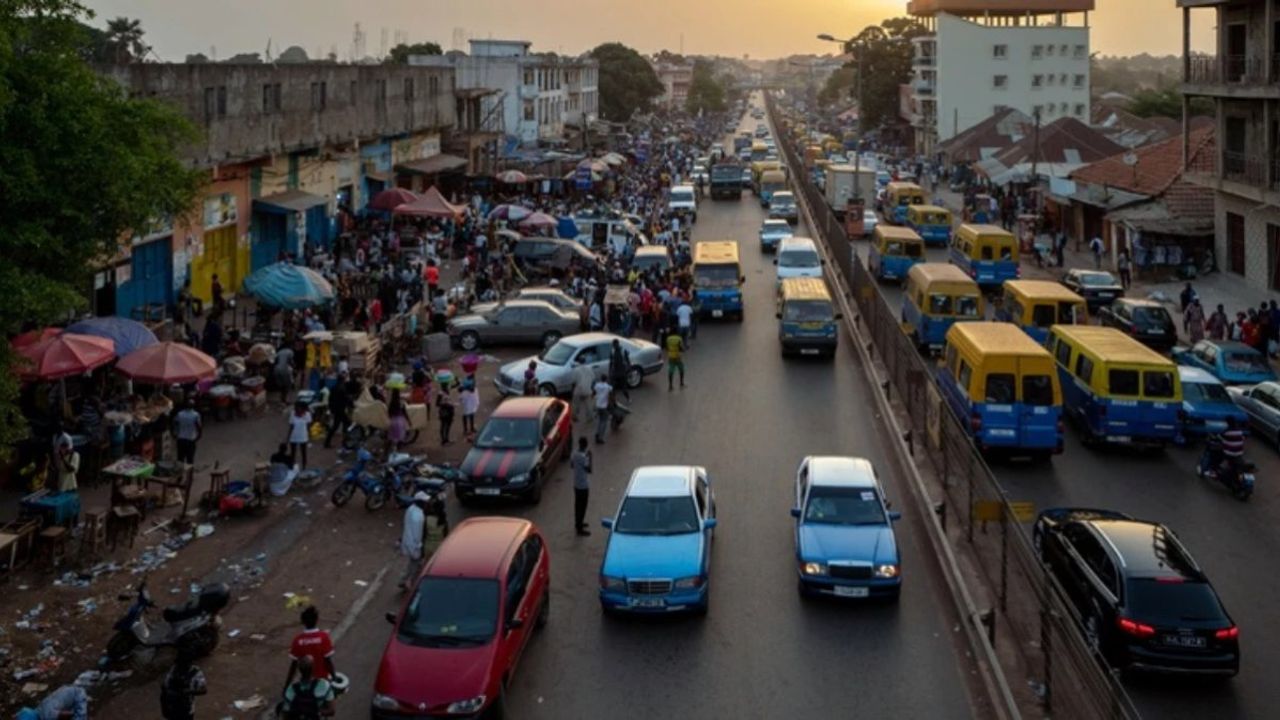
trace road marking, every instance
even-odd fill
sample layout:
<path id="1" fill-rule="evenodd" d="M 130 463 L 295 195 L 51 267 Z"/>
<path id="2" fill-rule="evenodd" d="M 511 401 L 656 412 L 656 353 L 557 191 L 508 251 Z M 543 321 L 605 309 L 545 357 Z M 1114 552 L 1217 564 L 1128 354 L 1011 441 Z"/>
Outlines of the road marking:
<path id="1" fill-rule="evenodd" d="M 381 568 L 365 590 L 350 607 L 347 614 L 335 629 L 331 636 L 335 644 L 354 626 L 356 620 L 372 600 L 374 596 L 381 587 L 392 564 L 388 563 Z"/>

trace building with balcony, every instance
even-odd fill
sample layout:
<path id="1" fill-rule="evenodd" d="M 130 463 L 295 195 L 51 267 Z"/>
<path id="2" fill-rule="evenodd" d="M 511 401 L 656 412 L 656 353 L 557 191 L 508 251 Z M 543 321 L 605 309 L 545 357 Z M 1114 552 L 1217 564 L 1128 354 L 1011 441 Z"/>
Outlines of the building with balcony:
<path id="1" fill-rule="evenodd" d="M 1090 115 L 1089 70 L 1090 48 L 1088 14 L 1094 7 L 1094 0 L 910 0 L 907 11 L 932 32 L 914 40 L 913 76 L 908 86 L 913 97 L 911 116 L 918 154 L 931 155 L 941 143 L 996 114 L 999 108 L 1011 108 L 1032 116 L 1038 113 L 1045 124 L 1068 116 L 1088 123 Z"/>
<path id="2" fill-rule="evenodd" d="M 1189 146 L 1183 146 L 1188 180 L 1214 192 L 1215 216 L 1215 259 L 1219 269 L 1240 276 L 1253 288 L 1280 292 L 1280 46 L 1280 4 L 1274 0 L 1176 0 L 1183 13 L 1184 126 L 1190 125 L 1190 98 L 1208 98 L 1214 102 L 1217 145 L 1213 153 L 1192 153 Z M 1213 12 L 1216 51 L 1210 55 L 1191 53 L 1191 13 L 1195 11 Z"/>
<path id="3" fill-rule="evenodd" d="M 663 93 L 655 101 L 655 105 L 669 110 L 676 109 L 683 109 L 686 103 L 693 76 L 693 64 L 660 62 L 650 62 L 664 89 Z"/>

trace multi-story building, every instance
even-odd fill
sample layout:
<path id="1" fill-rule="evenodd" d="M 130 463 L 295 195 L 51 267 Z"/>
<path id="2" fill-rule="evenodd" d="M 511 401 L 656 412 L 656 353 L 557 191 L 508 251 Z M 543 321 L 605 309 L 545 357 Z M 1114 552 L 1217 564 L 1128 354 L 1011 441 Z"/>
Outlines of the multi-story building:
<path id="1" fill-rule="evenodd" d="M 914 39 L 914 73 L 910 84 L 914 102 L 902 104 L 909 108 L 918 154 L 932 154 L 936 145 L 991 117 L 1000 108 L 1009 107 L 1049 122 L 1068 116 L 1087 122 L 1090 118 L 1089 65 L 1090 48 L 1088 14 L 1094 7 L 1094 0 L 910 0 L 907 11 L 929 29 L 931 34 Z"/>
<path id="2" fill-rule="evenodd" d="M 531 145 L 543 141 L 555 141 L 563 138 L 566 123 L 577 125 L 594 120 L 598 109 L 598 65 L 591 57 L 569 58 L 556 55 L 530 52 L 531 42 L 519 40 L 474 40 L 470 41 L 471 54 L 453 53 L 437 56 L 410 56 L 410 65 L 454 68 L 459 88 L 496 90 L 483 100 L 481 112 L 486 114 L 498 107 L 510 142 L 520 145 Z"/>
<path id="3" fill-rule="evenodd" d="M 1280 4 L 1273 0 L 1176 0 L 1183 13 L 1184 127 L 1190 125 L 1190 98 L 1209 98 L 1214 102 L 1217 145 L 1213 153 L 1194 153 L 1186 146 L 1182 155 L 1187 166 L 1186 179 L 1215 193 L 1215 257 L 1218 268 L 1243 278 L 1249 286 L 1261 290 L 1280 291 L 1280 46 Z M 1203 8 L 1215 14 L 1216 52 L 1208 55 L 1192 55 L 1190 34 L 1192 9 Z"/>
<path id="4" fill-rule="evenodd" d="M 650 62 L 664 89 L 662 95 L 656 99 L 655 104 L 660 107 L 670 110 L 677 109 L 683 109 L 686 103 L 693 76 L 693 67 L 691 63 L 658 62 Z"/>

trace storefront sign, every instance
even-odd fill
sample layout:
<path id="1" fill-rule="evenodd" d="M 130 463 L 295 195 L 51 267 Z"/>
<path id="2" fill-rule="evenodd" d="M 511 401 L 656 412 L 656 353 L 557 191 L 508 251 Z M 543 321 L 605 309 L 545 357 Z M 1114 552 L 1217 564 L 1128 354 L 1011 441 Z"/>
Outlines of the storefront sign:
<path id="1" fill-rule="evenodd" d="M 207 196 L 204 200 L 203 215 L 203 227 L 207 230 L 238 222 L 238 211 L 236 197 L 233 193 L 223 193 L 218 195 Z"/>

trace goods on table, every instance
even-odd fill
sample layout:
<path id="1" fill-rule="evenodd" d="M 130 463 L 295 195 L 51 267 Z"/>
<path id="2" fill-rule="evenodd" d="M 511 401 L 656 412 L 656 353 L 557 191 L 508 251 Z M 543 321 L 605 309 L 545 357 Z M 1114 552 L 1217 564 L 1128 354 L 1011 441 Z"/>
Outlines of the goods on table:
<path id="1" fill-rule="evenodd" d="M 364 332 L 352 331 L 334 332 L 333 348 L 340 358 L 345 357 L 348 361 L 350 369 L 354 372 L 368 373 L 374 371 L 379 364 L 381 349 L 381 342 L 377 337 Z"/>

